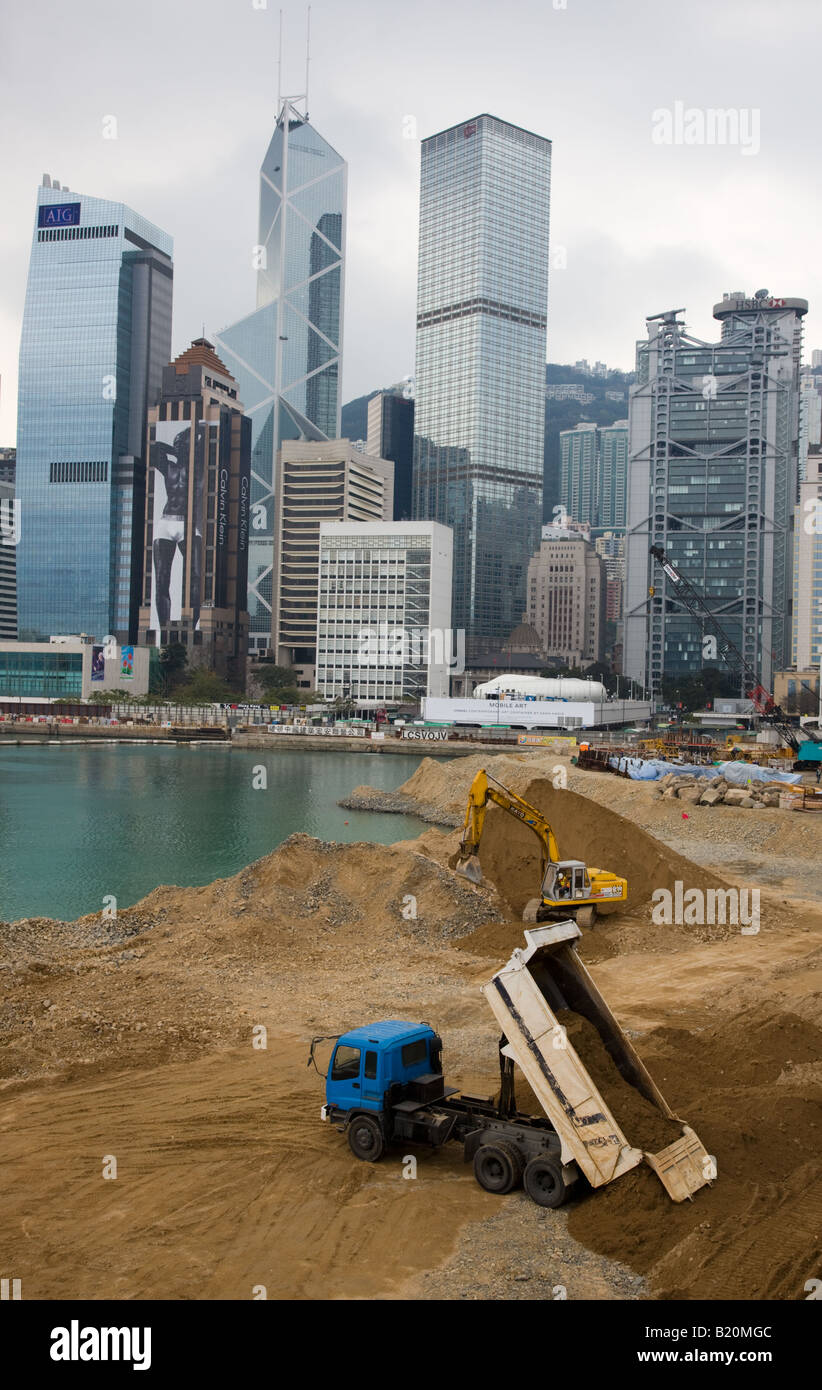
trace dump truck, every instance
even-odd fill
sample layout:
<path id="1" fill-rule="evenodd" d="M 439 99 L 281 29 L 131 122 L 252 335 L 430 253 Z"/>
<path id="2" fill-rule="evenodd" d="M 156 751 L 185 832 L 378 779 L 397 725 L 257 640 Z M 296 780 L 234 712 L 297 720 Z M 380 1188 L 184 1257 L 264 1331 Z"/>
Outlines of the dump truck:
<path id="1" fill-rule="evenodd" d="M 356 1158 L 375 1163 L 394 1145 L 422 1144 L 438 1149 L 449 1141 L 459 1142 L 480 1186 L 501 1195 L 522 1185 L 538 1206 L 559 1207 L 578 1184 L 597 1189 L 646 1162 L 675 1202 L 688 1199 L 715 1176 L 715 1164 L 692 1129 L 672 1112 L 600 993 L 574 946 L 581 933 L 572 920 L 526 929 L 525 942 L 481 989 L 502 1032 L 499 1043 L 500 1089 L 491 1099 L 467 1095 L 444 1083 L 441 1036 L 428 1024 L 388 1020 L 312 1039 L 309 1063 L 317 1066 L 316 1049 L 320 1043 L 333 1043 L 320 1118 L 345 1136 Z M 630 1090 L 608 1104 L 556 1014 L 576 1015 L 594 1030 Z M 628 1094 L 640 1097 L 654 1115 L 679 1133 L 653 1153 L 632 1142 L 631 1121 L 619 1116 Z M 514 1064 L 519 1067 L 544 1113 L 533 1115 L 517 1109 Z"/>
<path id="2" fill-rule="evenodd" d="M 450 868 L 478 885 L 483 879 L 478 857 L 489 803 L 495 804 L 530 828 L 539 839 L 541 854 L 541 872 L 540 895 L 529 900 L 523 911 L 522 920 L 527 923 L 538 923 L 557 916 L 566 917 L 572 914 L 581 927 L 592 928 L 598 914 L 608 915 L 627 899 L 627 880 L 609 871 L 592 867 L 577 859 L 561 859 L 555 835 L 549 822 L 536 808 L 481 769 L 474 778 L 469 793 L 462 838 L 458 849 L 449 861 Z"/>

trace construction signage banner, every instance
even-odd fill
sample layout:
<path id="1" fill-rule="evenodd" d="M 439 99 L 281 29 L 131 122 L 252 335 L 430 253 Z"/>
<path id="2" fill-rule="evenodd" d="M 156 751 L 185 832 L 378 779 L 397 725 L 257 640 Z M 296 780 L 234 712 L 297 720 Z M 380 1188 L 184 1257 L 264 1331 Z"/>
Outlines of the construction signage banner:
<path id="1" fill-rule="evenodd" d="M 558 749 L 575 749 L 578 743 L 574 737 L 548 734 L 543 735 L 535 734 L 519 734 L 516 742 L 521 745 L 532 745 L 547 746 Z"/>

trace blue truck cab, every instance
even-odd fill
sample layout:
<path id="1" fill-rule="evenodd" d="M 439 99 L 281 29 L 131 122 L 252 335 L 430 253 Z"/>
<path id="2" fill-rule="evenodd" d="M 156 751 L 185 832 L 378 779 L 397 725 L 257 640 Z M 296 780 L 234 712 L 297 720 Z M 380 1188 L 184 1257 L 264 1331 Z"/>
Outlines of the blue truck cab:
<path id="1" fill-rule="evenodd" d="M 326 1081 L 326 1102 L 321 1117 L 325 1119 L 336 1113 L 342 1116 L 361 1110 L 382 1113 L 389 1097 L 398 1100 L 410 1084 L 426 1077 L 437 1077 L 441 1088 L 441 1040 L 430 1026 L 395 1020 L 387 1020 L 351 1030 L 338 1038 L 329 1065 Z"/>
<path id="2" fill-rule="evenodd" d="M 316 1066 L 315 1047 L 321 1043 L 334 1042 L 325 1078 L 325 1100 L 320 1118 L 346 1137 L 353 1155 L 364 1162 L 375 1163 L 393 1146 L 423 1145 L 437 1150 L 451 1140 L 461 1143 L 464 1161 L 473 1163 L 478 1182 L 489 1191 L 505 1193 L 524 1181 L 524 1172 L 538 1173 L 540 1184 L 531 1195 L 542 1205 L 559 1205 L 576 1176 L 561 1162 L 561 1143 L 549 1119 L 517 1113 L 513 1082 L 513 1060 L 500 1050 L 500 1098 L 461 1095 L 457 1089 L 445 1085 L 442 1067 L 442 1041 L 429 1024 L 387 1019 L 335 1035 L 312 1037 L 308 1064 Z"/>

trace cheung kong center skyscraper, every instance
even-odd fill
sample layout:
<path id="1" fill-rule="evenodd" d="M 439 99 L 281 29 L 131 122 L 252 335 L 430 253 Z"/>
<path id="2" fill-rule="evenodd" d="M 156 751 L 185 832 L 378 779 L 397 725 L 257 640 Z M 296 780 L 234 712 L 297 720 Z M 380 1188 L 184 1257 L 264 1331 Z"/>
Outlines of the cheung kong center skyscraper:
<path id="1" fill-rule="evenodd" d="M 277 451 L 285 439 L 321 440 L 339 437 L 347 172 L 346 162 L 310 124 L 307 115 L 298 109 L 299 98 L 284 98 L 260 173 L 259 235 L 253 254 L 257 273 L 257 309 L 216 336 L 217 351 L 239 383 L 239 395 L 252 422 L 252 481 L 248 589 L 251 649 L 259 651 L 271 646 L 275 471 Z"/>

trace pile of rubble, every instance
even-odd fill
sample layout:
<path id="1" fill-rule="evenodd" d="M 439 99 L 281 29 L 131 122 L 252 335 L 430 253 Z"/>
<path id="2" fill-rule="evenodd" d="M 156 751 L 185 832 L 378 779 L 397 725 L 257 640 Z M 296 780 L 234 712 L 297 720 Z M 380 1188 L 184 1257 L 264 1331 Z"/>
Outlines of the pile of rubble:
<path id="1" fill-rule="evenodd" d="M 679 800 L 695 805 L 712 806 L 722 804 L 750 809 L 780 806 L 780 792 L 786 789 L 779 784 L 750 782 L 744 786 L 731 784 L 723 777 L 707 778 L 689 774 L 668 773 L 656 783 L 656 799 Z"/>

